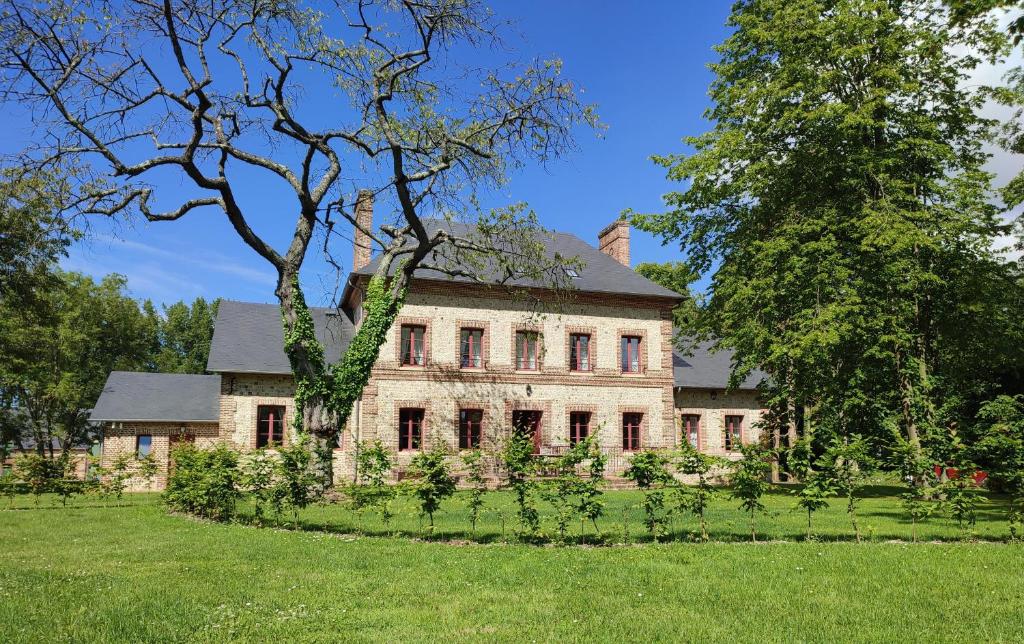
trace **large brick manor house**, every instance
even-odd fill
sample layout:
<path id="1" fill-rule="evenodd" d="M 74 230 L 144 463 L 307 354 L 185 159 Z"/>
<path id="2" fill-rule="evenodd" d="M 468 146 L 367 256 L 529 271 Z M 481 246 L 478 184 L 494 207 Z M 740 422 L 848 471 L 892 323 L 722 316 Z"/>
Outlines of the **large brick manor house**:
<path id="1" fill-rule="evenodd" d="M 727 390 L 731 355 L 699 346 L 691 357 L 673 350 L 672 310 L 681 297 L 630 270 L 629 224 L 618 220 L 600 232 L 597 249 L 571 234 L 555 233 L 550 251 L 581 258 L 585 265 L 573 274 L 574 291 L 569 302 L 538 316 L 534 305 L 505 291 L 426 272 L 418 274 L 334 455 L 337 481 L 353 477 L 355 441 L 380 439 L 396 453 L 399 477 L 414 452 L 443 440 L 452 451 L 496 448 L 512 426 L 532 431 L 538 454 L 558 454 L 581 437 L 596 433 L 614 475 L 626 466 L 630 453 L 641 448 L 674 447 L 687 440 L 703 451 L 726 455 L 736 454 L 739 444 L 757 439 L 761 412 L 756 387 L 761 376 L 756 373 L 736 389 Z M 121 453 L 153 454 L 165 473 L 171 447 L 189 441 L 201 446 L 224 441 L 244 451 L 292 439 L 293 387 L 277 305 L 221 301 L 207 367 L 211 375 L 112 372 L 91 416 L 103 427 L 103 463 L 109 465 Z M 359 324 L 360 295 L 375 267 L 367 240 L 357 234 L 353 269 L 339 310 L 313 308 L 315 328 L 331 362 L 339 359 Z M 535 288 L 531 300 L 544 300 L 544 289 Z M 372 215 L 368 207 L 361 212 L 366 224 Z M 153 485 L 164 486 L 162 475 Z"/>

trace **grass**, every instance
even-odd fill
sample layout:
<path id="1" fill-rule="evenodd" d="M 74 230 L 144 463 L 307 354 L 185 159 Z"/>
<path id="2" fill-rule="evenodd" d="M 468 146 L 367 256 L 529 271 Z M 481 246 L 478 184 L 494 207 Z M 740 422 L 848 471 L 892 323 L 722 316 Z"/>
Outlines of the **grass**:
<path id="1" fill-rule="evenodd" d="M 79 500 L 66 510 L 47 496 L 37 509 L 30 498 L 19 498 L 15 510 L 0 511 L 0 618 L 4 641 L 206 641 L 235 640 L 339 641 L 451 640 L 584 641 L 839 641 L 1019 641 L 1024 625 L 1024 546 L 986 541 L 912 544 L 885 541 L 910 534 L 892 497 L 879 488 L 863 505 L 863 523 L 873 525 L 873 542 L 851 543 L 845 513 L 836 502 L 816 520 L 826 541 L 801 542 L 802 516 L 789 510 L 793 498 L 775 493 L 766 500 L 774 515 L 761 521 L 762 535 L 773 543 L 745 544 L 746 522 L 730 502 L 718 501 L 710 518 L 714 537 L 738 543 L 677 543 L 619 547 L 543 547 L 500 543 L 463 545 L 350 534 L 357 528 L 376 533 L 374 516 L 358 517 L 335 505 L 304 510 L 298 531 L 214 524 L 166 514 L 155 495 L 126 496 L 122 504 Z M 640 531 L 636 492 L 610 492 L 606 533 L 613 533 L 615 511 L 633 513 L 633 531 Z M 989 500 L 981 510 L 977 532 L 984 540 L 1006 536 L 998 502 Z M 458 538 L 466 522 L 456 501 L 439 515 L 439 537 Z M 922 529 L 922 537 L 948 539 L 959 536 L 956 526 L 933 518 Z M 501 541 L 496 511 L 489 513 L 480 533 L 488 540 Z M 402 516 L 389 530 L 419 533 L 419 520 Z M 488 503 L 512 511 L 505 495 L 494 495 Z"/>

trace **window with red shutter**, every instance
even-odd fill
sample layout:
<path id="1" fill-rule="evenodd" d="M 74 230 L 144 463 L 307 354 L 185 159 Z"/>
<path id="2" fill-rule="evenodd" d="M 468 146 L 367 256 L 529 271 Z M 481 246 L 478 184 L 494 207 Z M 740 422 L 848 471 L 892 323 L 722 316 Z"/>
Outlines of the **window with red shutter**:
<path id="1" fill-rule="evenodd" d="M 483 411 L 478 409 L 462 409 L 459 413 L 459 449 L 465 450 L 472 449 L 478 449 L 481 443 L 483 415 Z"/>
<path id="2" fill-rule="evenodd" d="M 640 437 L 643 415 L 640 413 L 624 413 L 622 416 L 622 447 L 624 451 L 635 451 L 640 449 Z"/>
<path id="3" fill-rule="evenodd" d="M 743 416 L 726 415 L 725 418 L 725 449 L 728 451 L 734 451 L 739 449 L 742 444 L 742 426 Z"/>
<path id="4" fill-rule="evenodd" d="M 571 371 L 591 371 L 592 366 L 591 361 L 591 336 L 588 334 L 570 334 L 570 364 L 569 366 Z"/>
<path id="5" fill-rule="evenodd" d="M 399 415 L 399 451 L 406 451 L 417 450 L 421 448 L 422 427 L 424 416 L 424 410 L 416 408 L 401 408 Z"/>
<path id="6" fill-rule="evenodd" d="M 694 449 L 699 449 L 699 435 L 700 415 L 683 415 L 682 418 L 683 433 L 686 440 Z"/>
<path id="7" fill-rule="evenodd" d="M 284 435 L 284 418 L 285 410 L 284 406 L 260 405 L 257 409 L 256 447 L 260 448 L 282 444 Z"/>
<path id="8" fill-rule="evenodd" d="M 583 441 L 588 437 L 591 414 L 588 412 L 571 412 L 569 416 L 569 442 L 572 447 Z"/>
<path id="9" fill-rule="evenodd" d="M 403 325 L 401 328 L 401 364 L 408 366 L 425 366 L 425 327 L 421 325 Z"/>
<path id="10" fill-rule="evenodd" d="M 462 368 L 474 368 L 478 369 L 483 367 L 482 359 L 483 329 L 461 329 L 460 338 L 460 364 Z"/>
<path id="11" fill-rule="evenodd" d="M 640 347 L 641 338 L 636 336 L 623 336 L 621 339 L 621 370 L 625 373 L 639 373 L 641 370 Z"/>

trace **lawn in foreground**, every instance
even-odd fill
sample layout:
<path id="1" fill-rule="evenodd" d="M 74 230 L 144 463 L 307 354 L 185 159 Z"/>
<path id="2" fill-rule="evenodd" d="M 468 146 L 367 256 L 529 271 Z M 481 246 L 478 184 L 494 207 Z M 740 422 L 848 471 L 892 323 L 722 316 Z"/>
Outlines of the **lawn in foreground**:
<path id="1" fill-rule="evenodd" d="M 593 548 L 427 543 L 402 538 L 356 537 L 205 523 L 165 514 L 155 497 L 130 497 L 132 505 L 0 511 L 0 617 L 5 641 L 36 641 L 45 639 L 154 641 L 243 639 L 252 640 L 558 640 L 879 641 L 1018 640 L 1024 629 L 1024 548 L 998 543 L 912 544 L 827 542 L 675 544 Z"/>

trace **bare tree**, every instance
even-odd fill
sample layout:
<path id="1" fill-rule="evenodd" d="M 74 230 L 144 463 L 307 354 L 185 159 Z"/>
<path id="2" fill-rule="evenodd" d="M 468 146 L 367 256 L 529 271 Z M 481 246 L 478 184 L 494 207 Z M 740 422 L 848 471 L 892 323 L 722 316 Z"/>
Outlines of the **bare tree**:
<path id="1" fill-rule="evenodd" d="M 423 214 L 465 212 L 480 188 L 502 184 L 509 169 L 528 162 L 545 163 L 572 148 L 575 128 L 598 123 L 554 60 L 484 70 L 459 61 L 473 61 L 481 48 L 499 46 L 497 23 L 478 0 L 357 0 L 317 3 L 298 0 L 78 0 L 8 0 L 0 17 L 4 100 L 30 108 L 40 141 L 16 161 L 24 168 L 72 168 L 79 185 L 66 207 L 69 212 L 108 215 L 140 215 L 151 221 L 174 221 L 202 208 L 221 210 L 244 242 L 275 268 L 288 354 L 296 380 L 299 421 L 322 455 L 319 474 L 326 486 L 331 482 L 329 451 L 360 393 L 417 268 L 481 280 L 558 279 L 566 258 L 545 256 L 535 217 L 521 206 L 484 215 L 469 234 L 454 234 L 450 226 L 430 226 Z M 345 357 L 333 368 L 325 364 L 323 348 L 316 342 L 298 276 L 315 235 L 322 234 L 328 255 L 340 221 L 355 225 L 356 187 L 394 205 L 395 217 L 378 232 L 367 229 L 382 258 L 366 292 L 364 320 Z M 240 203 L 238 173 L 245 169 L 263 171 L 295 194 L 293 210 L 279 215 L 295 225 L 286 249 L 276 249 L 250 225 L 251 215 Z M 158 195 L 156 178 L 170 172 L 186 179 L 195 192 Z"/>

